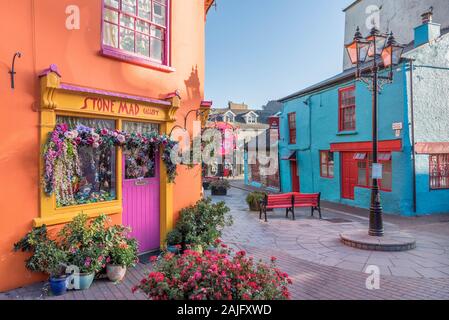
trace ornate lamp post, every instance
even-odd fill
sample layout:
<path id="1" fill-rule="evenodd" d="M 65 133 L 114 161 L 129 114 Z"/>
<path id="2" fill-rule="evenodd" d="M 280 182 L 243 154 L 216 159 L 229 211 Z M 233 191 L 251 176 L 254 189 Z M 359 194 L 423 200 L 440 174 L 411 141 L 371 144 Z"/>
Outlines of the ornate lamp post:
<path id="1" fill-rule="evenodd" d="M 373 156 L 372 173 L 381 168 L 378 162 L 378 94 L 384 84 L 392 83 L 393 79 L 393 67 L 400 62 L 404 47 L 397 43 L 392 32 L 388 35 L 382 34 L 374 27 L 367 38 L 363 38 L 358 27 L 354 39 L 350 44 L 346 45 L 346 49 L 352 64 L 357 66 L 356 71 L 356 80 L 360 80 L 367 84 L 372 94 L 372 152 Z M 379 177 L 377 174 L 372 176 L 372 184 L 369 227 L 369 236 L 383 237 L 384 233 L 382 214 L 382 208 L 379 189 Z M 379 72 L 382 68 L 389 69 L 388 76 L 380 76 Z"/>

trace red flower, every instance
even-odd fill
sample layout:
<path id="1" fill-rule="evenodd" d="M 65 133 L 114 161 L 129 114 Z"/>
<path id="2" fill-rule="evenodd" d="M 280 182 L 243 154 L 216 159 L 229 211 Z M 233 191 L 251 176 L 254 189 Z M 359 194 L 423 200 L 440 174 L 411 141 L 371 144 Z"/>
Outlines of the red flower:
<path id="1" fill-rule="evenodd" d="M 273 256 L 271 258 L 271 262 L 273 262 L 273 263 L 277 261 L 277 258 Z"/>

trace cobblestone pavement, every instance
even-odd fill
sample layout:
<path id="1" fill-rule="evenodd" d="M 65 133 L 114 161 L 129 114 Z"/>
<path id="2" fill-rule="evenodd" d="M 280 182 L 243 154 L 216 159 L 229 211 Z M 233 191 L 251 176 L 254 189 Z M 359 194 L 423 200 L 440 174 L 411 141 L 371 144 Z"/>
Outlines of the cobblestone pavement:
<path id="1" fill-rule="evenodd" d="M 310 210 L 301 210 L 295 222 L 285 218 L 285 211 L 277 211 L 269 213 L 268 224 L 259 219 L 259 212 L 249 212 L 245 201 L 246 191 L 232 188 L 227 197 L 215 197 L 215 201 L 224 200 L 231 209 L 231 213 L 234 219 L 234 225 L 224 230 L 223 240 L 241 249 L 247 250 L 250 255 L 266 259 L 274 255 L 278 258 L 280 267 L 292 276 L 294 283 L 292 289 L 293 297 L 299 299 L 449 299 L 449 237 L 447 231 L 449 224 L 443 221 L 425 224 L 421 220 L 418 225 L 401 221 L 400 225 L 390 222 L 386 222 L 385 229 L 407 231 L 417 238 L 417 249 L 406 252 L 375 252 L 356 249 L 344 246 L 339 239 L 339 234 L 344 231 L 367 228 L 368 222 L 365 217 L 330 209 L 323 210 L 323 221 L 310 217 Z M 369 275 L 365 273 L 367 266 L 379 266 L 381 274 L 380 290 L 366 290 L 366 281 Z M 434 234 L 433 229 L 440 230 Z"/>
<path id="2" fill-rule="evenodd" d="M 245 250 L 252 256 L 268 261 L 273 256 L 277 257 L 279 267 L 290 275 L 293 281 L 291 291 L 293 299 L 309 300 L 326 299 L 334 300 L 343 299 L 351 300 L 404 299 L 412 300 L 431 299 L 449 299 L 449 225 L 444 218 L 429 217 L 418 221 L 396 217 L 386 217 L 386 229 L 391 230 L 402 229 L 414 235 L 417 240 L 417 249 L 408 252 L 390 253 L 364 251 L 343 246 L 339 240 L 339 232 L 356 228 L 367 228 L 367 221 L 365 217 L 349 210 L 343 212 L 341 208 L 323 209 L 324 221 L 309 217 L 309 210 L 300 211 L 296 221 L 286 219 L 283 211 L 269 213 L 269 223 L 261 222 L 257 212 L 249 212 L 245 200 L 247 192 L 240 189 L 232 188 L 227 197 L 214 197 L 214 201 L 225 201 L 230 208 L 234 221 L 234 225 L 224 230 L 223 240 L 235 248 Z M 90 289 L 85 291 L 72 291 L 61 297 L 48 297 L 45 293 L 45 283 L 39 283 L 5 293 L 0 293 L 0 299 L 108 300 L 138 300 L 146 298 L 140 293 L 133 294 L 130 289 L 145 276 L 148 265 L 139 264 L 136 268 L 130 269 L 124 281 L 118 285 L 105 280 L 96 280 Z M 377 265 L 381 270 L 380 290 L 368 290 L 365 285 L 369 274 L 364 273 L 368 265 Z"/>

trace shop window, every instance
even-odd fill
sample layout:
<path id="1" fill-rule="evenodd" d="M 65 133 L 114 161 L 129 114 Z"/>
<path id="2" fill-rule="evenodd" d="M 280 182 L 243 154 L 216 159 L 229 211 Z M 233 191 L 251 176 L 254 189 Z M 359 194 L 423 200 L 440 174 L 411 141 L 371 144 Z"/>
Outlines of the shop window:
<path id="1" fill-rule="evenodd" d="M 363 187 L 372 187 L 372 153 L 367 154 L 365 153 L 358 153 L 354 155 L 354 160 L 357 160 L 358 170 L 358 180 L 357 185 Z M 382 166 L 382 171 L 383 179 L 379 180 L 379 188 L 383 191 L 392 191 L 392 162 L 391 153 L 378 153 L 378 161 Z"/>
<path id="2" fill-rule="evenodd" d="M 65 189 L 72 191 L 69 193 L 56 191 L 56 197 L 57 207 L 61 207 L 116 200 L 116 149 L 105 144 L 97 148 L 93 148 L 89 146 L 78 147 L 77 150 L 79 162 L 80 173 L 80 177 L 73 181 L 71 187 Z M 115 130 L 115 121 L 111 120 L 92 119 L 58 116 L 57 123 L 67 123 L 70 129 L 74 129 L 78 126 L 84 126 L 88 128 L 101 129 L 106 128 L 111 130 Z"/>
<path id="3" fill-rule="evenodd" d="M 329 151 L 320 151 L 320 173 L 321 177 L 328 178 L 333 178 L 334 176 L 334 153 Z"/>
<path id="4" fill-rule="evenodd" d="M 356 112 L 355 85 L 347 88 L 341 89 L 339 91 L 339 131 L 352 131 L 356 130 Z"/>
<path id="5" fill-rule="evenodd" d="M 161 64 L 168 65 L 167 56 L 167 42 L 168 36 L 167 17 L 169 0 L 104 0 L 103 21 L 103 46 L 109 49 L 116 50 Z"/>
<path id="6" fill-rule="evenodd" d="M 430 160 L 429 158 L 430 164 L 429 172 L 430 180 L 430 188 L 435 190 L 436 189 L 449 189 L 449 154 L 438 154 L 434 155 L 430 155 Z"/>
<path id="7" fill-rule="evenodd" d="M 288 119 L 289 137 L 289 143 L 292 144 L 296 144 L 296 113 L 293 112 L 288 114 Z"/>

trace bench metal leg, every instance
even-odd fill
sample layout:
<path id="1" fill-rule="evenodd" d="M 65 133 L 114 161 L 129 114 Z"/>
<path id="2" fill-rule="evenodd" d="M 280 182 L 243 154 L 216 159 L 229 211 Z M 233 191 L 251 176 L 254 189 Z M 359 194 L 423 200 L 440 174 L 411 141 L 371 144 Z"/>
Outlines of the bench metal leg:
<path id="1" fill-rule="evenodd" d="M 320 221 L 322 218 L 321 209 L 322 208 L 318 207 L 319 217 Z"/>
<path id="2" fill-rule="evenodd" d="M 267 210 L 266 207 L 264 211 L 265 215 L 265 222 L 268 222 L 267 217 Z"/>
<path id="3" fill-rule="evenodd" d="M 292 217 L 293 215 L 292 219 L 294 222 L 295 218 L 295 214 L 294 207 L 292 209 Z"/>
<path id="4" fill-rule="evenodd" d="M 286 208 L 286 218 L 290 217 L 289 216 L 289 208 Z"/>
<path id="5" fill-rule="evenodd" d="M 311 217 L 315 216 L 314 215 L 314 212 L 315 208 L 313 207 L 311 207 Z"/>
<path id="6" fill-rule="evenodd" d="M 262 218 L 262 214 L 263 208 L 261 205 L 259 212 L 260 210 L 259 219 L 260 221 Z"/>

